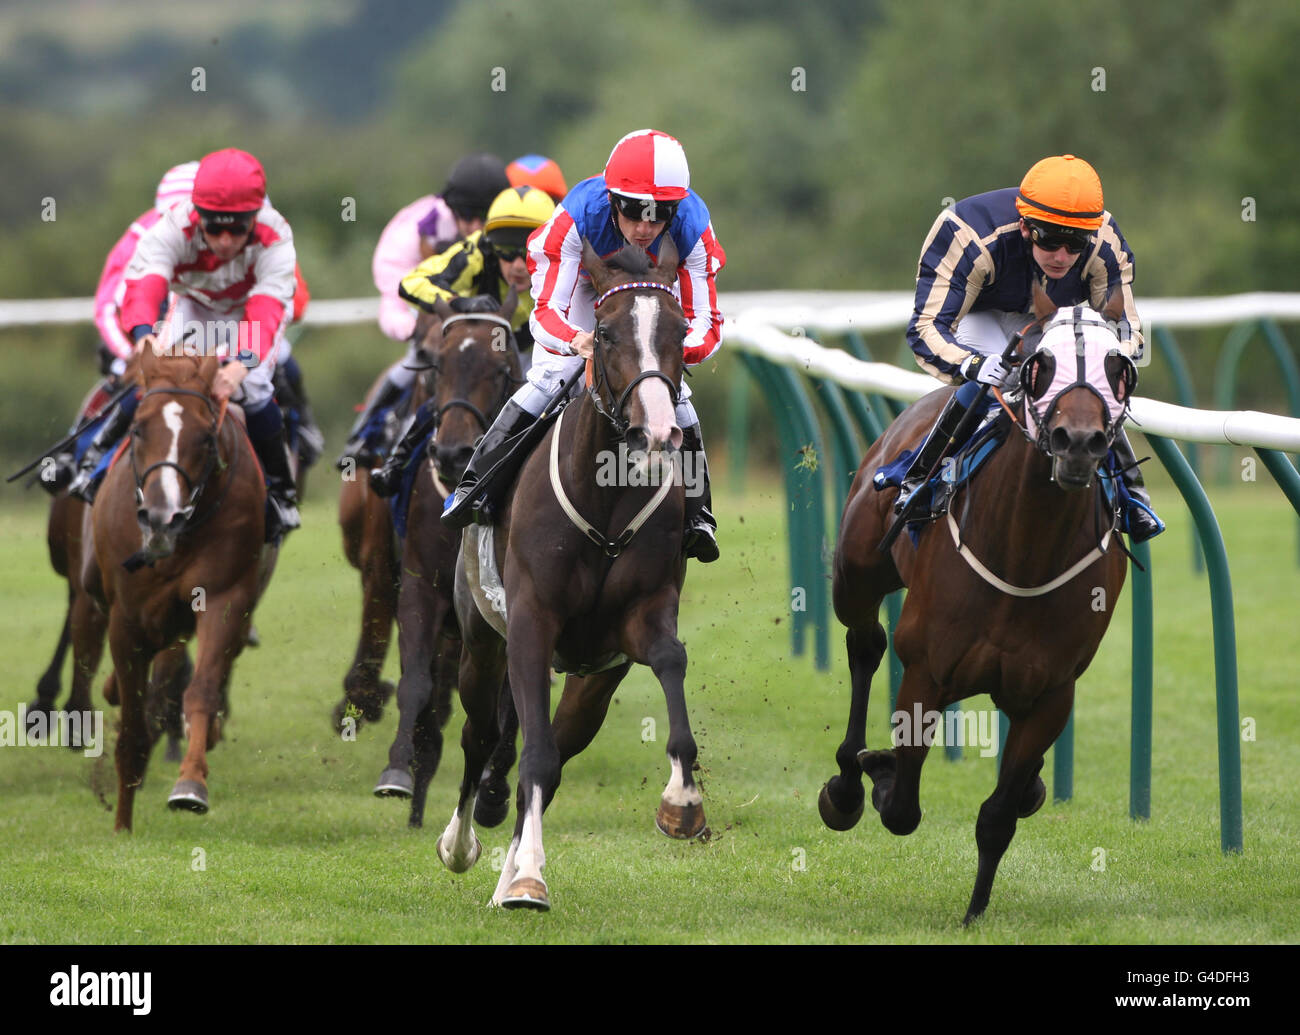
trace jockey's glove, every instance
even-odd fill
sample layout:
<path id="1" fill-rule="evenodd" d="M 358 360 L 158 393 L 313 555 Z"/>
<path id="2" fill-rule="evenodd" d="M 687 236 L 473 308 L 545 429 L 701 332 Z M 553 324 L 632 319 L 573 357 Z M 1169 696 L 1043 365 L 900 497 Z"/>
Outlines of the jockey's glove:
<path id="1" fill-rule="evenodd" d="M 991 355 L 973 354 L 962 362 L 959 369 L 963 377 L 968 381 L 972 380 L 995 387 L 1002 386 L 1010 371 L 1000 355 Z"/>

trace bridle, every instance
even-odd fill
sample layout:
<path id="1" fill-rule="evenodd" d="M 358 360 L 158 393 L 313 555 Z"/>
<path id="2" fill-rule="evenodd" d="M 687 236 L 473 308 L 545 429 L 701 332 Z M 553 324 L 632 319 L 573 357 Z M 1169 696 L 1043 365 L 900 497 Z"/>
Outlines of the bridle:
<path id="1" fill-rule="evenodd" d="M 616 439 L 621 440 L 625 437 L 630 424 L 624 415 L 624 407 L 631 394 L 642 381 L 651 378 L 658 378 L 667 385 L 671 401 L 675 408 L 678 403 L 679 391 L 677 384 L 663 371 L 656 369 L 642 371 L 632 379 L 615 400 L 609 381 L 607 368 L 602 349 L 595 346 L 593 360 L 595 375 L 588 390 L 597 411 L 613 425 Z M 675 299 L 672 287 L 656 281 L 631 281 L 609 288 L 596 301 L 593 309 L 597 310 L 611 296 L 624 291 L 649 289 L 666 292 Z M 607 409 L 601 394 L 606 390 L 610 391 L 611 403 Z"/>
<path id="2" fill-rule="evenodd" d="M 467 399 L 456 397 L 437 408 L 432 415 L 432 425 L 435 435 L 445 414 L 454 409 L 465 409 L 476 419 L 485 434 L 492 422 L 485 413 Z M 508 352 L 517 354 L 517 346 L 510 321 L 491 313 L 459 313 L 446 318 L 442 324 L 443 332 L 448 326 L 458 322 L 481 321 L 495 324 L 505 329 L 508 337 Z M 499 368 L 503 383 L 502 390 L 492 412 L 499 412 L 516 386 L 524 383 L 524 379 L 515 377 L 507 364 Z M 432 400 L 436 393 L 436 375 L 442 372 L 437 357 L 430 356 L 429 363 L 415 366 L 408 365 L 406 369 L 433 373 L 434 377 L 429 379 L 429 395 Z M 421 353 L 430 354 L 421 348 Z"/>
<path id="3" fill-rule="evenodd" d="M 134 442 L 130 443 L 131 467 L 135 483 L 137 509 L 144 507 L 144 484 L 148 477 L 157 470 L 170 467 L 178 472 L 185 480 L 190 490 L 186 505 L 179 512 L 183 519 L 181 531 L 190 530 L 208 519 L 220 505 L 226 493 L 197 521 L 191 522 L 196 503 L 214 472 L 219 461 L 218 437 L 224 409 L 218 407 L 206 393 L 180 388 L 159 387 L 147 390 L 141 397 L 141 402 L 150 396 L 159 394 L 192 396 L 201 399 L 207 407 L 212 418 L 212 424 L 205 437 L 206 455 L 203 468 L 198 478 L 194 480 L 180 463 L 164 459 L 151 464 L 142 471 L 138 469 L 134 452 Z M 228 478 L 226 488 L 228 490 L 234 478 Z M 236 450 L 234 463 L 238 462 L 239 451 Z"/>

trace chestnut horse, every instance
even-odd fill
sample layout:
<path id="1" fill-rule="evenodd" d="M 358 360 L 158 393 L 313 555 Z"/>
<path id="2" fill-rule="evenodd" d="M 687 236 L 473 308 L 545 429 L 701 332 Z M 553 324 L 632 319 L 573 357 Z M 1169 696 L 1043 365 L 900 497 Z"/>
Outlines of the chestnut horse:
<path id="1" fill-rule="evenodd" d="M 217 357 L 165 356 L 146 349 L 141 358 L 142 399 L 122 454 L 109 471 L 92 510 L 93 550 L 86 550 L 82 576 L 87 590 L 106 608 L 115 690 L 122 707 L 117 751 L 118 795 L 115 829 L 131 830 L 135 790 L 141 785 L 152 744 L 145 717 L 145 676 L 155 655 L 182 637 L 197 637 L 195 670 L 182 698 L 188 749 L 167 804 L 201 813 L 208 809 L 206 752 L 219 740 L 222 698 L 233 662 L 243 648 L 252 611 L 273 570 L 276 548 L 263 543 L 265 494 L 262 472 L 239 420 L 227 416 L 209 397 L 218 364 Z"/>
<path id="2" fill-rule="evenodd" d="M 455 308 L 439 301 L 436 314 L 442 319 L 441 343 L 420 352 L 428 368 L 422 375 L 422 396 L 433 401 L 435 434 L 412 487 L 401 564 L 401 581 L 397 615 L 402 674 L 397 689 L 400 718 L 386 767 L 375 788 L 375 795 L 411 798 L 409 825 L 421 827 L 429 783 L 438 767 L 460 660 L 462 640 L 454 609 L 453 586 L 461 535 L 439 521 L 445 499 L 464 473 L 475 445 L 522 380 L 520 360 L 509 321 L 517 306 L 517 295 L 512 289 L 502 304 L 487 296 L 457 301 Z M 506 707 L 500 718 L 506 727 L 476 811 L 476 818 L 487 827 L 499 824 L 508 812 L 508 786 L 504 779 L 514 761 L 515 732 L 513 709 Z"/>
<path id="3" fill-rule="evenodd" d="M 960 489 L 948 515 L 922 531 L 916 546 L 901 535 L 886 554 L 877 548 L 894 521 L 895 490 L 876 491 L 872 473 L 905 448 L 916 446 L 932 425 L 952 390 L 934 391 L 903 412 L 867 452 L 846 503 L 834 560 L 833 600 L 837 616 L 846 627 L 852 698 L 846 736 L 835 754 L 840 770 L 822 789 L 818 808 L 827 827 L 847 831 L 863 814 L 863 771 L 873 780 L 872 802 L 886 828 L 899 836 L 912 832 L 921 820 L 919 781 L 930 738 L 902 718 L 940 715 L 947 704 L 985 692 L 1010 720 L 997 786 L 980 810 L 976 830 L 978 872 L 964 924 L 984 913 L 998 864 L 1014 834 L 1018 820 L 1039 810 L 1047 792 L 1039 774 L 1044 756 L 1070 717 L 1076 682 L 1090 664 L 1110 621 L 1126 575 L 1126 557 L 1114 529 L 1115 508 L 1105 500 L 1097 471 L 1127 411 L 1137 371 L 1119 351 L 1114 328 L 1083 307 L 1060 311 L 1037 289 L 1034 313 L 1046 323 L 1040 348 L 1021 370 L 1027 398 L 1014 407 L 1022 428 L 1028 411 L 1033 434 L 1012 432 L 966 489 Z M 865 749 L 865 726 L 871 679 L 888 645 L 877 613 L 885 595 L 905 586 L 909 590 L 895 634 L 895 646 L 905 669 L 898 697 L 893 751 Z M 1122 301 L 1115 292 L 1101 314 L 1112 322 L 1122 314 Z M 955 519 L 960 503 L 968 504 L 961 529 Z"/>
<path id="4" fill-rule="evenodd" d="M 684 493 L 676 461 L 658 478 L 618 478 L 600 485 L 597 468 L 625 442 L 644 464 L 679 457 L 681 434 L 673 413 L 682 375 L 686 320 L 673 292 L 679 255 L 667 237 L 656 268 L 641 250 L 629 247 L 605 263 L 584 240 L 583 261 L 597 295 L 593 374 L 588 396 L 565 408 L 528 459 L 493 531 L 495 561 L 504 585 L 504 641 L 472 601 L 465 571 L 482 532 L 476 525 L 465 532 L 457 573 L 456 604 L 465 641 L 458 686 L 467 717 L 462 742 L 466 763 L 458 807 L 436 846 L 444 864 L 457 873 L 471 867 L 482 850 L 469 821 L 485 760 L 496 741 L 497 693 L 506 671 L 523 734 L 516 826 L 492 904 L 548 909 L 549 899 L 543 868 L 542 816 L 558 785 L 562 764 L 587 746 L 603 723 L 612 695 L 633 662 L 649 665 L 664 689 L 671 729 L 667 749 L 672 773 L 655 821 L 662 832 L 685 840 L 704 829 L 703 802 L 693 774 L 697 751 L 687 716 L 684 688 L 687 654 L 677 635 L 677 614 L 685 567 L 682 551 Z M 553 659 L 568 675 L 553 723 L 550 716 L 550 669 Z"/>

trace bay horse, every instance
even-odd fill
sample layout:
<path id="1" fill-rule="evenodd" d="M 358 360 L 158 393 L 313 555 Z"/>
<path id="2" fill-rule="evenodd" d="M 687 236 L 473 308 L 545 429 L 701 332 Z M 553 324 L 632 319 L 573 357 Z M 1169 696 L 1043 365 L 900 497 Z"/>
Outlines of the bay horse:
<path id="1" fill-rule="evenodd" d="M 86 552 L 82 571 L 85 585 L 107 611 L 114 689 L 122 707 L 116 754 L 118 793 L 115 829 L 131 831 L 135 791 L 142 783 L 152 743 L 145 716 L 145 676 L 155 655 L 183 637 L 197 638 L 196 662 L 182 702 L 188 746 L 168 807 L 202 813 L 208 810 L 206 754 L 220 738 L 221 703 L 234 661 L 244 647 L 252 611 L 274 568 L 277 547 L 263 543 L 265 496 L 263 474 L 241 423 L 213 401 L 209 392 L 219 364 L 217 356 L 162 355 L 148 348 L 141 353 L 142 398 L 124 448 L 107 475 L 90 514 L 94 548 Z"/>
<path id="2" fill-rule="evenodd" d="M 506 673 L 523 733 L 515 830 L 492 904 L 548 910 L 541 818 L 559 783 L 562 764 L 587 746 L 603 723 L 612 695 L 633 663 L 649 664 L 664 691 L 670 723 L 668 747 L 671 775 L 655 820 L 663 833 L 685 840 L 698 835 L 705 826 L 702 798 L 693 773 L 697 752 L 685 705 L 686 650 L 677 636 L 677 614 L 685 567 L 682 545 L 685 498 L 678 470 L 682 433 L 675 420 L 687 324 L 673 292 L 679 255 L 667 236 L 656 267 L 640 249 L 630 247 L 603 262 L 585 240 L 582 260 L 598 299 L 588 395 L 561 411 L 525 464 L 493 530 L 493 552 L 504 590 L 504 640 L 473 603 L 466 571 L 483 531 L 475 525 L 465 531 L 457 572 L 456 603 L 464 639 L 458 687 L 467 716 L 462 741 L 466 763 L 458 805 L 436 848 L 445 865 L 456 873 L 472 867 L 482 849 L 469 821 L 484 764 L 496 739 L 497 692 Z M 598 485 L 597 471 L 602 459 L 617 454 L 621 442 L 646 461 L 673 457 L 672 474 L 655 479 L 629 478 Z M 550 668 L 569 672 L 552 724 L 550 716 Z"/>
<path id="3" fill-rule="evenodd" d="M 935 390 L 904 411 L 868 451 L 847 499 L 834 558 L 833 603 L 844 626 L 851 679 L 851 705 L 846 735 L 835 754 L 840 771 L 820 791 L 819 812 L 830 829 L 849 830 L 863 814 L 863 772 L 873 780 L 872 803 L 888 831 L 909 835 L 920 822 L 919 780 L 931 737 L 905 723 L 910 716 L 939 716 L 947 704 L 985 692 L 1011 721 L 995 791 L 981 806 L 976 827 L 978 870 L 964 925 L 984 914 L 998 863 L 1015 833 L 1017 819 L 1030 816 L 1043 805 L 1047 791 L 1039 774 L 1045 754 L 1070 717 L 1076 681 L 1088 667 L 1110 622 L 1126 575 L 1126 557 L 1114 529 L 1114 508 L 1104 500 L 1097 470 L 1126 414 L 1137 371 L 1119 350 L 1113 322 L 1122 316 L 1122 298 L 1114 291 L 1099 316 L 1083 306 L 1056 313 L 1055 306 L 1036 287 L 1033 310 L 1044 328 L 1040 349 L 1024 363 L 1021 375 L 1027 398 L 1016 405 L 1016 420 L 1034 431 L 1011 431 L 970 485 L 958 491 L 948 515 L 923 530 L 915 547 L 905 534 L 884 554 L 877 548 L 893 522 L 896 491 L 873 488 L 872 473 L 904 449 L 920 444 L 952 390 Z M 888 645 L 878 614 L 884 596 L 906 585 L 908 592 L 893 642 L 905 669 L 897 700 L 893 750 L 866 750 L 865 727 L 871 679 Z M 954 516 L 963 492 L 968 508 L 960 530 Z"/>
<path id="4" fill-rule="evenodd" d="M 509 320 L 517 308 L 517 294 L 512 288 L 503 303 L 486 296 L 435 305 L 441 323 L 440 342 L 422 348 L 421 396 L 433 401 L 434 437 L 421 461 L 411 492 L 400 566 L 401 576 L 397 614 L 401 675 L 397 690 L 400 718 L 386 767 L 373 791 L 377 796 L 410 797 L 409 826 L 421 827 L 429 784 L 438 767 L 460 661 L 462 639 L 454 608 L 453 585 L 462 532 L 445 526 L 439 521 L 445 500 L 463 474 L 478 441 L 522 380 L 520 359 Z M 515 760 L 516 720 L 507 695 L 498 721 L 505 726 L 476 809 L 476 818 L 487 827 L 499 824 L 508 812 L 509 800 L 505 777 Z"/>

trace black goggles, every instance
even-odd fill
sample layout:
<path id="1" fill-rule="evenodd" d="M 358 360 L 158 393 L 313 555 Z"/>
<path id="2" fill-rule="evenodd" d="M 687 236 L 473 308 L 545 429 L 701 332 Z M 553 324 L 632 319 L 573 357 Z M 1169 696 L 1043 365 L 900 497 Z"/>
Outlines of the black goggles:
<path id="1" fill-rule="evenodd" d="M 506 263 L 512 263 L 526 255 L 526 247 L 522 246 L 518 247 L 505 247 L 494 244 L 493 251 L 500 261 Z"/>
<path id="2" fill-rule="evenodd" d="M 229 233 L 234 236 L 241 236 L 249 231 L 256 217 L 256 213 L 234 213 L 214 212 L 199 210 L 200 221 L 204 232 L 213 236 L 218 236 L 223 233 Z"/>
<path id="3" fill-rule="evenodd" d="M 626 218 L 634 222 L 663 223 L 671 223 L 679 203 L 671 201 L 657 201 L 653 199 L 634 198 L 610 192 L 611 204 Z"/>
<path id="4" fill-rule="evenodd" d="M 1026 220 L 1033 243 L 1045 251 L 1052 252 L 1065 248 L 1069 254 L 1076 255 L 1082 252 L 1091 243 L 1092 233 L 1086 230 L 1046 225 Z"/>

